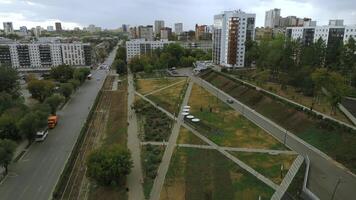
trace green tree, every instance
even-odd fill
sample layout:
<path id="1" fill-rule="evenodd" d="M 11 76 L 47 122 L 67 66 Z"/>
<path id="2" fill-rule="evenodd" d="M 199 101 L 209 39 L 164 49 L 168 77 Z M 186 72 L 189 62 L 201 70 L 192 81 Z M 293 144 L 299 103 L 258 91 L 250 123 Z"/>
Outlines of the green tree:
<path id="1" fill-rule="evenodd" d="M 11 162 L 16 148 L 16 143 L 10 140 L 6 139 L 0 139 L 0 165 L 4 167 L 5 171 L 5 174 L 9 173 L 8 172 L 8 166 Z"/>
<path id="2" fill-rule="evenodd" d="M 67 65 L 59 65 L 61 66 L 53 67 L 50 72 L 51 77 L 57 81 L 62 82 L 60 83 L 65 83 L 69 80 L 73 78 L 74 68 Z"/>
<path id="3" fill-rule="evenodd" d="M 39 109 L 38 110 L 32 111 L 26 114 L 19 122 L 18 126 L 21 134 L 25 136 L 28 140 L 29 143 L 32 143 L 33 140 L 37 131 L 38 131 L 47 125 L 47 118 L 49 113 Z M 44 105 L 39 105 L 42 106 Z"/>
<path id="4" fill-rule="evenodd" d="M 74 91 L 75 90 L 80 86 L 80 81 L 75 79 L 72 79 L 67 82 L 70 83 L 73 87 Z"/>
<path id="5" fill-rule="evenodd" d="M 10 115 L 7 115 L 3 114 L 0 118 L 0 138 L 3 139 L 20 140 L 21 138 L 20 132 L 16 124 L 17 123 L 17 119 L 14 117 Z"/>
<path id="6" fill-rule="evenodd" d="M 17 97 L 19 95 L 18 90 L 19 90 L 19 86 L 18 79 L 19 79 L 17 71 L 9 66 L 1 65 L 0 66 L 0 92 L 5 92 L 12 95 Z"/>
<path id="7" fill-rule="evenodd" d="M 352 72 L 355 72 L 356 70 L 356 43 L 354 38 L 352 37 L 350 37 L 348 41 L 344 46 L 341 58 L 341 66 L 343 66 L 342 70 L 342 74 L 348 79 L 349 83 L 351 83 L 352 76 Z"/>
<path id="8" fill-rule="evenodd" d="M 78 68 L 74 70 L 73 74 L 73 78 L 76 80 L 80 81 L 80 83 L 83 83 L 87 78 L 87 77 L 90 73 L 90 69 L 86 68 Z"/>
<path id="9" fill-rule="evenodd" d="M 133 165 L 131 158 L 131 155 L 129 151 L 119 146 L 114 146 L 107 148 L 101 148 L 93 151 L 89 156 L 87 162 L 87 176 L 95 181 L 99 184 L 104 186 L 117 185 L 123 184 L 126 176 L 129 174 Z"/>
<path id="10" fill-rule="evenodd" d="M 27 88 L 31 94 L 33 98 L 37 99 L 38 101 L 42 102 L 48 97 L 52 95 L 54 91 L 55 85 L 52 81 L 46 80 L 34 80 L 30 82 L 29 81 Z"/>
<path id="11" fill-rule="evenodd" d="M 55 115 L 59 105 L 64 101 L 64 97 L 58 94 L 55 94 L 49 97 L 45 100 L 45 104 L 49 105 L 51 109 L 51 114 Z"/>
<path id="12" fill-rule="evenodd" d="M 115 60 L 113 65 L 114 65 L 118 74 L 125 74 L 127 71 L 126 66 L 126 62 L 120 58 L 119 58 Z"/>
<path id="13" fill-rule="evenodd" d="M 68 83 L 63 83 L 62 85 L 61 83 L 59 90 L 62 95 L 67 99 L 69 99 L 69 98 L 73 91 L 74 90 L 72 84 Z"/>

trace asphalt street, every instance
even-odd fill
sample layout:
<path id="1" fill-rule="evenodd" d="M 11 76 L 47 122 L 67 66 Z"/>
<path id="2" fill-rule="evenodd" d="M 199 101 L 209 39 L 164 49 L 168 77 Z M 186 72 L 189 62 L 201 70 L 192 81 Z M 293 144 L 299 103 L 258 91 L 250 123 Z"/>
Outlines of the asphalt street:
<path id="1" fill-rule="evenodd" d="M 311 163 L 308 188 L 321 199 L 331 200 L 334 192 L 335 192 L 334 199 L 347 200 L 355 199 L 356 193 L 356 176 L 351 173 L 345 168 L 328 157 L 324 154 L 315 150 L 315 148 L 293 135 L 289 134 L 282 128 L 267 119 L 267 120 L 255 111 L 242 106 L 239 102 L 235 101 L 233 104 L 229 104 L 230 106 L 241 113 L 246 117 L 281 141 L 285 141 L 285 144 L 293 150 L 304 156 L 309 156 Z M 212 85 L 198 78 L 191 79 L 196 83 L 202 86 L 220 99 L 225 102 L 232 97 L 221 91 L 217 91 Z"/>
<path id="2" fill-rule="evenodd" d="M 72 150 L 86 119 L 92 105 L 97 95 L 103 84 L 104 80 L 108 73 L 108 70 L 92 70 L 93 79 L 85 82 L 72 96 L 70 100 L 61 111 L 58 112 L 59 118 L 59 123 L 55 129 L 50 130 L 49 134 L 45 141 L 40 143 L 34 143 L 19 161 L 11 165 L 9 169 L 9 175 L 0 185 L 0 200 L 18 200 L 22 199 L 31 200 L 46 200 L 50 198 L 56 184 Z M 111 65 L 115 56 L 116 48 L 110 55 L 104 63 Z"/>

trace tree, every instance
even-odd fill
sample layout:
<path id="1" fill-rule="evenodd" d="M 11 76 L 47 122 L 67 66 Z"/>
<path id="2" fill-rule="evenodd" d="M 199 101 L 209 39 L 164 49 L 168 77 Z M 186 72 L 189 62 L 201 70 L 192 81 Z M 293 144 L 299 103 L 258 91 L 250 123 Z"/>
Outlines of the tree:
<path id="1" fill-rule="evenodd" d="M 90 69 L 86 68 L 78 68 L 74 70 L 73 77 L 74 79 L 80 81 L 80 83 L 83 83 L 86 79 L 87 77 L 90 73 Z"/>
<path id="2" fill-rule="evenodd" d="M 74 91 L 75 90 L 79 87 L 80 83 L 80 81 L 75 79 L 72 79 L 67 82 L 70 83 L 73 87 Z"/>
<path id="3" fill-rule="evenodd" d="M 0 165 L 2 165 L 3 166 L 5 170 L 5 174 L 9 173 L 8 172 L 8 166 L 11 162 L 16 148 L 16 143 L 10 140 L 6 139 L 2 140 L 1 138 L 0 140 Z"/>
<path id="4" fill-rule="evenodd" d="M 113 146 L 111 147 L 101 148 L 93 151 L 89 156 L 87 162 L 87 176 L 95 181 L 99 184 L 105 186 L 124 184 L 125 176 L 129 174 L 133 165 L 131 158 L 131 155 L 129 151 L 119 146 Z"/>
<path id="5" fill-rule="evenodd" d="M 49 97 L 45 100 L 45 104 L 49 105 L 51 109 L 51 114 L 55 115 L 58 107 L 64 100 L 64 97 L 58 94 L 55 94 L 50 97 Z"/>
<path id="6" fill-rule="evenodd" d="M 16 124 L 17 123 L 17 119 L 14 117 L 10 115 L 7 115 L 3 114 L 0 118 L 0 139 L 7 139 L 16 140 L 20 140 L 21 138 L 20 132 Z"/>
<path id="7" fill-rule="evenodd" d="M 0 66 L 0 92 L 5 92 L 12 95 L 17 97 L 19 94 L 18 95 L 19 86 L 18 79 L 19 79 L 17 71 L 9 66 L 1 65 Z"/>
<path id="8" fill-rule="evenodd" d="M 57 81 L 62 82 L 60 83 L 65 83 L 69 80 L 73 78 L 74 68 L 67 65 L 59 65 L 61 66 L 53 67 L 50 72 L 51 77 Z"/>
<path id="9" fill-rule="evenodd" d="M 18 125 L 20 132 L 21 133 L 28 139 L 29 143 L 32 143 L 33 140 L 37 131 L 38 131 L 47 125 L 47 118 L 49 113 L 39 109 L 38 110 L 32 111 L 28 113 L 20 120 Z M 42 106 L 44 105 L 39 105 Z"/>
<path id="10" fill-rule="evenodd" d="M 61 94 L 67 99 L 69 99 L 69 98 L 73 91 L 73 87 L 72 84 L 68 83 L 64 83 L 60 85 L 60 89 L 59 89 Z"/>
<path id="11" fill-rule="evenodd" d="M 113 65 L 114 65 L 118 74 L 125 74 L 127 71 L 126 66 L 126 62 L 123 60 L 119 58 L 120 59 L 117 59 L 115 60 Z"/>
<path id="12" fill-rule="evenodd" d="M 42 102 L 48 97 L 52 95 L 54 91 L 55 85 L 52 81 L 46 80 L 34 80 L 30 82 L 29 82 L 27 87 L 33 98 L 34 98 Z"/>

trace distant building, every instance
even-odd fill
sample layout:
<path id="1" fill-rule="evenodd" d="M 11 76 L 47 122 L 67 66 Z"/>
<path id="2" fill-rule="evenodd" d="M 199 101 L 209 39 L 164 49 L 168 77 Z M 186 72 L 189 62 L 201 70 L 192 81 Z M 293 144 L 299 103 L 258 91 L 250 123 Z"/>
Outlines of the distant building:
<path id="1" fill-rule="evenodd" d="M 233 11 L 225 11 L 221 14 L 215 15 L 214 18 L 213 45 L 213 62 L 216 64 L 231 68 L 240 67 L 244 67 L 245 57 L 245 44 L 247 40 L 254 40 L 254 36 L 255 20 L 256 15 L 243 12 L 240 10 Z"/>
<path id="2" fill-rule="evenodd" d="M 342 41 L 346 44 L 350 37 L 352 37 L 356 40 L 356 25 L 348 26 L 344 26 L 339 20 L 338 25 L 313 26 L 297 27 L 287 27 L 286 32 L 286 36 L 294 40 L 300 40 L 302 43 L 307 45 L 317 41 L 320 38 L 328 45 L 333 42 L 338 41 Z M 333 24 L 338 24 L 336 23 L 330 23 Z"/>
<path id="3" fill-rule="evenodd" d="M 155 20 L 154 25 L 154 32 L 156 35 L 159 34 L 161 29 L 165 27 L 165 24 L 163 20 Z"/>
<path id="4" fill-rule="evenodd" d="M 334 20 L 329 20 L 329 26 L 343 26 L 344 24 L 344 20 L 340 19 L 332 19 Z"/>
<path id="5" fill-rule="evenodd" d="M 7 34 L 12 34 L 14 31 L 12 22 L 3 22 L 4 33 Z"/>
<path id="6" fill-rule="evenodd" d="M 153 27 L 154 26 L 148 25 L 146 26 L 139 26 L 138 29 L 138 34 L 139 32 L 138 38 L 142 38 L 148 41 L 152 41 L 154 40 Z"/>
<path id="7" fill-rule="evenodd" d="M 209 33 L 209 29 L 207 25 L 200 25 L 196 24 L 195 29 L 195 40 L 211 40 L 211 34 Z"/>
<path id="8" fill-rule="evenodd" d="M 54 31 L 54 27 L 52 26 L 47 26 L 47 31 L 49 32 L 53 32 Z"/>
<path id="9" fill-rule="evenodd" d="M 272 39 L 273 35 L 273 29 L 268 27 L 267 28 L 265 27 L 260 27 L 262 28 L 257 27 L 255 30 L 255 40 L 260 41 L 258 40 L 268 39 Z"/>
<path id="10" fill-rule="evenodd" d="M 122 24 L 122 31 L 124 32 L 128 32 L 129 30 L 129 25 L 125 24 Z"/>
<path id="11" fill-rule="evenodd" d="M 172 29 L 168 27 L 165 27 L 161 29 L 160 34 L 160 38 L 163 39 L 167 39 L 167 40 L 171 38 L 172 33 Z"/>
<path id="12" fill-rule="evenodd" d="M 101 32 L 102 28 L 101 30 L 101 27 L 98 27 L 92 24 L 90 24 L 86 29 L 88 32 L 93 33 L 97 32 Z"/>
<path id="13" fill-rule="evenodd" d="M 62 31 L 62 26 L 60 22 L 56 22 L 55 25 L 56 31 L 58 32 Z"/>
<path id="14" fill-rule="evenodd" d="M 137 27 L 130 27 L 129 30 L 129 38 L 132 39 L 137 39 L 138 37 L 138 32 Z"/>
<path id="15" fill-rule="evenodd" d="M 40 26 L 36 26 L 36 28 L 34 28 L 33 32 L 35 36 L 36 37 L 40 37 L 42 32 L 42 27 Z"/>
<path id="16" fill-rule="evenodd" d="M 272 9 L 268 11 L 266 11 L 265 16 L 265 22 L 264 27 L 273 28 L 275 28 L 279 26 L 280 17 L 281 9 L 274 8 L 276 9 Z"/>
<path id="17" fill-rule="evenodd" d="M 147 54 L 151 54 L 154 49 L 162 48 L 167 45 L 174 42 L 172 42 L 167 40 L 153 41 L 148 41 L 144 39 L 134 39 L 136 40 L 127 41 L 126 44 L 126 51 L 127 59 L 128 63 L 133 57 L 144 55 Z"/>
<path id="18" fill-rule="evenodd" d="M 206 52 L 210 50 L 212 50 L 212 41 L 207 40 L 205 41 L 186 41 L 176 42 L 179 44 L 184 48 L 189 49 L 198 49 L 202 50 Z"/>
<path id="19" fill-rule="evenodd" d="M 176 35 L 178 35 L 182 33 L 183 31 L 183 23 L 175 23 L 174 26 L 174 31 Z"/>
<path id="20" fill-rule="evenodd" d="M 86 43 L 70 43 L 48 42 L 26 43 L 22 43 L 13 42 L 9 43 L 0 43 L 0 64 L 8 64 L 12 66 L 12 67 L 21 71 L 30 70 L 47 70 L 53 67 L 64 64 L 75 66 L 91 66 L 91 48 L 90 44 Z"/>
<path id="21" fill-rule="evenodd" d="M 186 31 L 182 32 L 182 33 L 178 35 L 178 40 L 181 41 L 190 41 L 195 39 L 195 31 Z"/>
<path id="22" fill-rule="evenodd" d="M 24 34 L 25 35 L 27 35 L 28 31 L 27 27 L 25 26 L 21 26 L 20 28 L 20 32 Z"/>

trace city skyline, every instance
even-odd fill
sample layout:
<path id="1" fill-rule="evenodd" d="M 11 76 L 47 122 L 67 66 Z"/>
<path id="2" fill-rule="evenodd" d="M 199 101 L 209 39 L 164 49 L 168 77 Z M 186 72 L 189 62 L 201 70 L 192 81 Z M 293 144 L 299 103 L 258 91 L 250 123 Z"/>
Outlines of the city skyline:
<path id="1" fill-rule="evenodd" d="M 107 0 L 101 1 L 99 6 L 96 1 L 86 2 L 77 0 L 72 2 L 66 0 L 59 2 L 36 0 L 20 1 L 0 0 L 0 23 L 11 21 L 16 30 L 21 26 L 26 26 L 29 28 L 39 26 L 46 27 L 58 21 L 62 23 L 63 29 L 73 29 L 76 27 L 86 27 L 90 24 L 94 24 L 101 27 L 109 29 L 115 29 L 121 26 L 121 24 L 130 24 L 131 26 L 142 25 L 154 25 L 154 20 L 164 20 L 167 27 L 174 27 L 174 23 L 182 22 L 184 25 L 184 30 L 193 30 L 196 23 L 209 25 L 213 24 L 212 14 L 220 12 L 224 10 L 231 10 L 240 9 L 246 12 L 252 13 L 256 13 L 256 27 L 264 26 L 264 17 L 266 11 L 274 8 L 281 8 L 281 16 L 288 16 L 309 17 L 317 21 L 319 25 L 327 24 L 329 19 L 344 19 L 345 24 L 356 24 L 356 6 L 352 2 L 347 0 L 334 2 L 314 0 L 306 1 L 297 0 L 292 1 L 272 0 L 254 0 L 249 2 L 226 0 L 222 1 L 212 0 L 206 1 L 203 6 L 198 0 L 190 1 L 180 0 L 182 1 L 171 0 L 163 2 L 144 2 L 140 0 L 126 1 L 128 2 Z M 82 8 L 81 12 L 77 12 L 78 8 Z M 151 10 L 156 10 L 153 16 Z M 324 12 L 328 6 L 327 12 Z M 126 12 L 117 12 L 121 10 Z"/>

